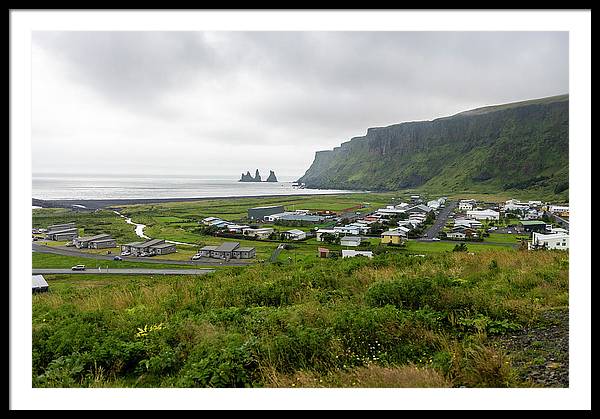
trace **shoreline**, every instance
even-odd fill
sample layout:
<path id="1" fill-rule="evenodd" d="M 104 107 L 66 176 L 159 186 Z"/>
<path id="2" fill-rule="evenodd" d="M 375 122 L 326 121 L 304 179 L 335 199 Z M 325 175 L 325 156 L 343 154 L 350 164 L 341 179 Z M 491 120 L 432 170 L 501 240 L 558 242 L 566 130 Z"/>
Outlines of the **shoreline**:
<path id="1" fill-rule="evenodd" d="M 44 208 L 74 208 L 82 210 L 92 210 L 108 208 L 118 208 L 118 205 L 130 205 L 159 203 L 182 202 L 189 202 L 223 199 L 267 198 L 276 198 L 301 197 L 327 195 L 347 195 L 361 193 L 368 193 L 371 191 L 348 191 L 346 192 L 337 192 L 313 194 L 286 194 L 264 195 L 225 196 L 221 197 L 198 197 L 176 198 L 138 198 L 98 199 L 71 199 L 49 200 L 43 200 L 32 197 L 32 205 Z"/>

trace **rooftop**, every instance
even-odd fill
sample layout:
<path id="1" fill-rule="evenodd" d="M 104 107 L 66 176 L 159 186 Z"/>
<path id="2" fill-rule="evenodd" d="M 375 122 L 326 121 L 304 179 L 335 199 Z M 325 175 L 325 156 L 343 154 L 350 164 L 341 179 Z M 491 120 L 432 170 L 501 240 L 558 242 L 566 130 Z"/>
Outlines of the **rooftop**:
<path id="1" fill-rule="evenodd" d="M 539 220 L 523 220 L 525 221 L 520 221 L 520 225 L 521 224 L 525 226 L 536 225 L 543 225 L 547 224 L 543 221 Z"/>
<path id="2" fill-rule="evenodd" d="M 176 245 L 173 243 L 163 243 L 161 244 L 153 245 L 150 247 L 157 248 L 162 248 L 173 247 Z"/>
<path id="3" fill-rule="evenodd" d="M 224 252 L 230 252 L 234 250 L 240 246 L 240 242 L 225 242 L 216 248 L 215 251 Z"/>
<path id="4" fill-rule="evenodd" d="M 110 235 L 108 234 L 97 234 L 99 235 L 84 237 L 79 237 L 77 240 L 81 242 L 85 241 L 89 241 L 102 239 L 105 238 L 110 237 Z"/>

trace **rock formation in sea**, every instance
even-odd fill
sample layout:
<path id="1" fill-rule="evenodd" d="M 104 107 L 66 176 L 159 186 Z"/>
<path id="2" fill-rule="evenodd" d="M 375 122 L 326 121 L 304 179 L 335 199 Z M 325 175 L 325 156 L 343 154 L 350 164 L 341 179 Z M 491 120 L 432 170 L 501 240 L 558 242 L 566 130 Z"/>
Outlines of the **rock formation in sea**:
<path id="1" fill-rule="evenodd" d="M 271 170 L 269 175 L 266 181 L 269 182 L 278 182 L 277 178 L 274 172 L 274 171 Z"/>

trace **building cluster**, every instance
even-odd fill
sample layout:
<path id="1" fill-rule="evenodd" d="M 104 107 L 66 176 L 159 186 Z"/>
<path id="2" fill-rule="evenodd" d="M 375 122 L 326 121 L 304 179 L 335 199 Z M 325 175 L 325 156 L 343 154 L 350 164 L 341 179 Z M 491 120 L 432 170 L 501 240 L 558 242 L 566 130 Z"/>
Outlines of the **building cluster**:
<path id="1" fill-rule="evenodd" d="M 395 205 L 389 205 L 384 208 L 380 208 L 370 214 L 358 217 L 352 222 L 342 226 L 338 226 L 328 229 L 318 229 L 316 232 L 317 241 L 324 241 L 323 237 L 327 234 L 333 235 L 340 238 L 341 244 L 350 243 L 345 245 L 356 246 L 360 245 L 360 235 L 367 235 L 373 223 L 389 223 L 392 219 L 401 217 L 403 219 L 396 222 L 396 226 L 389 229 L 381 234 L 381 240 L 382 244 L 401 244 L 404 239 L 408 238 L 408 233 L 422 225 L 425 221 L 430 213 L 444 206 L 447 198 L 444 197 L 427 202 L 434 207 L 423 204 L 418 195 L 412 195 L 410 203 L 402 202 Z"/>
<path id="2" fill-rule="evenodd" d="M 532 235 L 531 241 L 527 244 L 529 249 L 547 248 L 552 249 L 569 249 L 568 225 L 569 207 L 564 205 L 557 205 L 547 204 L 537 200 L 532 200 L 525 202 L 514 199 L 510 199 L 499 205 L 489 204 L 484 208 L 474 200 L 465 200 L 459 201 L 458 210 L 465 215 L 454 218 L 454 227 L 445 235 L 450 239 L 462 239 L 477 238 L 483 226 L 482 221 L 498 221 L 502 215 L 510 214 L 519 219 L 519 223 L 515 226 L 515 231 L 519 233 L 527 233 Z M 539 219 L 547 215 L 562 227 L 555 227 L 550 223 Z"/>
<path id="3" fill-rule="evenodd" d="M 253 247 L 241 247 L 239 242 L 226 242 L 218 246 L 205 246 L 200 249 L 197 254 L 198 257 L 205 257 L 229 260 L 230 259 L 245 259 L 254 258 L 256 255 L 256 249 Z"/>
<path id="4" fill-rule="evenodd" d="M 168 243 L 163 239 L 152 239 L 142 242 L 136 242 L 125 244 L 121 246 L 121 256 L 139 256 L 143 257 L 148 256 L 163 255 L 176 252 L 176 245 L 173 243 Z"/>
<path id="5" fill-rule="evenodd" d="M 79 249 L 84 248 L 95 249 L 108 248 L 112 248 L 116 247 L 116 240 L 108 234 L 100 234 L 92 236 L 83 237 L 79 237 L 78 232 L 79 230 L 74 222 L 51 225 L 44 229 L 34 230 L 34 233 L 45 233 L 46 240 L 59 241 L 70 241 L 72 245 Z"/>
<path id="6" fill-rule="evenodd" d="M 78 237 L 78 229 L 73 221 L 72 223 L 50 225 L 44 230 L 40 230 L 40 232 L 45 232 L 46 239 L 56 241 L 65 241 L 72 240 Z"/>

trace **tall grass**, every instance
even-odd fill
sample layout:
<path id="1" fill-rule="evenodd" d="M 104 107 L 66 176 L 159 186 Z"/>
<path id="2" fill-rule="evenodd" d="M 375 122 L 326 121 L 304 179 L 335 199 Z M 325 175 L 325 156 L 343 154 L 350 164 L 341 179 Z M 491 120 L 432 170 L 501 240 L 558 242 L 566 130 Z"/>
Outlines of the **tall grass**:
<path id="1" fill-rule="evenodd" d="M 205 276 L 115 277 L 88 276 L 84 280 L 65 275 L 48 276 L 51 292 L 33 295 L 33 382 L 36 387 L 196 387 L 312 386 L 419 387 L 436 386 L 505 387 L 528 385 L 517 380 L 509 357 L 488 344 L 489 337 L 512 333 L 537 322 L 542 311 L 568 305 L 568 254 L 558 251 L 522 252 L 487 251 L 472 255 L 457 252 L 416 258 L 398 254 L 384 254 L 371 259 L 305 260 L 292 266 L 271 264 L 226 269 Z"/>

